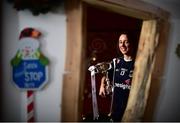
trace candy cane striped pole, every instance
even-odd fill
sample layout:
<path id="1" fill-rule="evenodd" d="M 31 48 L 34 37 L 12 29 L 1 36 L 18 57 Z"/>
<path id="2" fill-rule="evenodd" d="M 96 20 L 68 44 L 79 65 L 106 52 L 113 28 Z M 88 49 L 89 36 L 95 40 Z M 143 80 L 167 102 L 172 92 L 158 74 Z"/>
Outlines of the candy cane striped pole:
<path id="1" fill-rule="evenodd" d="M 32 91 L 27 91 L 27 122 L 34 122 L 35 121 L 34 116 L 34 92 Z"/>

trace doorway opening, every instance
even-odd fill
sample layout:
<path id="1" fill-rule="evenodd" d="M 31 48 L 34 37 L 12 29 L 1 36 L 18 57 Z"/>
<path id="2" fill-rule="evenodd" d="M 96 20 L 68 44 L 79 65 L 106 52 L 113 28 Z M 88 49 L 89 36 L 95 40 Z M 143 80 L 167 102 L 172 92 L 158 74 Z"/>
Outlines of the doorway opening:
<path id="1" fill-rule="evenodd" d="M 142 24 L 141 33 L 139 38 L 138 47 L 135 64 L 135 68 L 133 73 L 133 77 L 132 84 L 127 106 L 123 117 L 123 121 L 141 121 L 145 113 L 149 115 L 150 112 L 152 114 L 153 110 L 147 110 L 150 109 L 154 109 L 155 105 L 147 104 L 147 98 L 150 103 L 149 92 L 151 83 L 159 83 L 160 81 L 159 77 L 163 75 L 165 52 L 168 36 L 169 22 L 168 24 L 169 13 L 157 7 L 147 3 L 140 0 L 133 1 L 115 0 L 67 0 L 66 6 L 67 24 L 67 39 L 65 73 L 63 76 L 63 83 L 62 106 L 62 110 L 61 121 L 81 121 L 82 119 L 81 114 L 83 110 L 83 105 L 84 91 L 85 77 L 88 63 L 89 62 L 85 61 L 86 57 L 86 50 L 87 28 L 86 13 L 86 4 L 105 10 L 135 18 L 142 19 Z M 110 59 L 111 58 L 106 59 L 102 61 Z"/>
<path id="2" fill-rule="evenodd" d="M 91 84 L 91 78 L 90 71 L 88 71 L 88 67 L 92 65 L 94 65 L 101 62 L 108 62 L 112 61 L 113 58 L 117 58 L 122 56 L 119 52 L 118 45 L 119 34 L 122 32 L 130 32 L 135 46 L 134 55 L 136 55 L 138 43 L 140 35 L 142 24 L 142 20 L 131 17 L 130 17 L 109 11 L 89 5 L 86 5 L 85 12 L 84 12 L 86 24 L 86 35 L 85 42 L 86 40 L 85 52 L 85 74 L 86 72 L 84 81 L 83 98 L 82 103 L 83 105 L 81 114 L 84 120 L 89 121 L 93 120 L 92 119 L 93 111 L 92 101 Z M 99 114 L 100 114 L 102 118 L 107 116 L 110 110 L 111 100 L 111 96 L 106 96 L 106 98 L 105 98 L 98 96 L 102 75 L 102 74 L 98 73 L 100 74 L 96 74 L 96 91 Z"/>

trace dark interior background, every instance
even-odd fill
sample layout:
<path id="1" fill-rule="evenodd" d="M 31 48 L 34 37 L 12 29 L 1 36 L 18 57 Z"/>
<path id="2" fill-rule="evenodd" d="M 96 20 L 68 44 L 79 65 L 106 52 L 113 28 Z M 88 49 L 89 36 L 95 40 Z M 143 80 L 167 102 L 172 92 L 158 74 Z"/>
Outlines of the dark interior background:
<path id="1" fill-rule="evenodd" d="M 143 21 L 138 19 L 129 17 L 101 9 L 93 7 L 89 5 L 87 7 L 87 14 L 86 12 L 87 20 L 87 27 L 86 54 L 86 64 L 87 68 L 85 82 L 83 101 L 83 109 L 82 116 L 88 117 L 87 116 L 93 115 L 92 105 L 91 84 L 90 73 L 88 70 L 88 66 L 96 64 L 100 62 L 106 62 L 110 61 L 114 58 L 119 57 L 121 56 L 118 51 L 117 47 L 118 43 L 119 35 L 122 32 L 127 31 L 131 33 L 133 37 L 134 44 L 137 50 L 138 42 L 139 38 L 141 29 L 142 22 Z M 111 96 L 107 96 L 106 98 L 103 98 L 98 95 L 99 92 L 100 82 L 102 75 L 103 74 L 96 74 L 96 84 L 99 113 L 103 115 L 107 115 L 109 113 Z M 95 58 L 95 60 L 92 59 Z"/>

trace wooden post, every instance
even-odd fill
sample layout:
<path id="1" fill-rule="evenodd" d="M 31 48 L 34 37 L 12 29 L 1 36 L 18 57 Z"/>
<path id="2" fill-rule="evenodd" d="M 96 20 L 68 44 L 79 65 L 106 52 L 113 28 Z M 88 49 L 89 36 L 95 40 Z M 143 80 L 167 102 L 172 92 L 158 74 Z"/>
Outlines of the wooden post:
<path id="1" fill-rule="evenodd" d="M 165 61 L 167 49 L 166 50 L 169 31 L 169 27 L 170 25 L 168 21 L 165 22 L 166 21 L 161 20 L 161 24 L 159 24 L 160 28 L 159 44 L 156 51 L 156 58 L 152 75 L 151 82 L 152 80 L 151 86 L 149 92 L 149 96 L 147 101 L 147 105 L 145 111 L 144 116 L 142 120 L 145 121 L 152 121 L 152 120 L 154 113 L 155 109 L 158 99 L 160 92 L 162 88 L 161 83 L 163 79 L 164 73 L 164 67 L 166 63 Z M 166 19 L 168 20 L 168 18 Z"/>
<path id="2" fill-rule="evenodd" d="M 128 103 L 123 117 L 123 121 L 141 121 L 145 110 L 145 108 L 147 101 L 150 85 L 152 72 L 154 64 L 156 48 L 158 45 L 158 39 L 159 35 L 158 31 L 157 22 L 156 20 L 150 20 L 148 21 L 144 21 L 143 24 L 141 33 L 140 38 L 139 46 L 136 59 L 135 66 L 134 74 L 133 75 L 132 86 L 129 97 Z"/>

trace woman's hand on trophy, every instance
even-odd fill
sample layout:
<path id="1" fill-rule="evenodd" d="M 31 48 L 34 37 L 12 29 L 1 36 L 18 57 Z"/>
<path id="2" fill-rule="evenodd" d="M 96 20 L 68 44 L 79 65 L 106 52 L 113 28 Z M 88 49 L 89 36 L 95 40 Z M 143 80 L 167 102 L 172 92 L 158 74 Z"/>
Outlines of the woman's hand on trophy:
<path id="1" fill-rule="evenodd" d="M 103 97 L 107 96 L 106 95 L 105 82 L 106 77 L 104 75 L 101 80 L 101 83 L 99 91 L 99 95 Z"/>
<path id="2" fill-rule="evenodd" d="M 99 91 L 99 95 L 103 97 L 105 97 L 106 96 L 105 87 L 103 87 L 101 86 Z"/>

